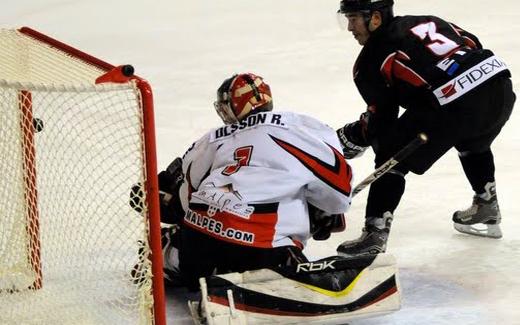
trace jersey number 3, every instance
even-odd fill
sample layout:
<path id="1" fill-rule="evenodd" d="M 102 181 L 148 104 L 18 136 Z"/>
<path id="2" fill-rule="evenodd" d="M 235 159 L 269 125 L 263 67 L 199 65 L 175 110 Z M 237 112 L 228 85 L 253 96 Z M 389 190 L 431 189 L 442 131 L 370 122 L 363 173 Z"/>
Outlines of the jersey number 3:
<path id="1" fill-rule="evenodd" d="M 234 159 L 237 163 L 233 165 L 228 165 L 222 172 L 223 175 L 229 176 L 237 172 L 242 166 L 246 166 L 249 165 L 253 149 L 253 146 L 244 146 L 246 147 L 241 147 L 236 149 L 234 153 Z"/>
<path id="2" fill-rule="evenodd" d="M 451 52 L 459 46 L 458 44 L 445 36 L 437 32 L 437 25 L 433 22 L 429 22 L 427 23 L 420 24 L 410 29 L 414 34 L 422 40 L 424 40 L 428 36 L 431 42 L 425 45 L 434 53 L 439 56 L 444 56 Z"/>

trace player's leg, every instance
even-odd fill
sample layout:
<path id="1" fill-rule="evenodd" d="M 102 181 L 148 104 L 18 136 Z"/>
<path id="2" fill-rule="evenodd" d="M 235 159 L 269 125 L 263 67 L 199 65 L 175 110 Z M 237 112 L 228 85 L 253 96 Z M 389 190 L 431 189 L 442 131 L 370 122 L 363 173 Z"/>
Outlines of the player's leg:
<path id="1" fill-rule="evenodd" d="M 395 170 L 391 170 L 374 182 L 370 187 L 366 211 L 365 223 L 360 237 L 354 240 L 342 243 L 337 249 L 338 253 L 345 256 L 352 256 L 370 254 L 378 254 L 386 251 L 387 242 L 393 217 L 393 212 L 399 203 L 405 188 L 405 183 L 404 174 Z"/>
<path id="2" fill-rule="evenodd" d="M 496 193 L 496 185 L 494 177 L 494 165 L 492 152 L 489 149 L 482 153 L 460 152 L 459 157 L 466 175 L 474 191 L 473 200 L 471 206 L 464 210 L 458 210 L 453 215 L 454 228 L 460 232 L 494 238 L 499 238 L 503 236 L 499 225 L 501 221 L 501 216 Z"/>
<path id="3" fill-rule="evenodd" d="M 465 139 L 456 145 L 464 172 L 474 192 L 473 200 L 471 206 L 464 210 L 457 211 L 453 214 L 454 228 L 461 232 L 485 237 L 498 238 L 503 236 L 500 228 L 501 216 L 496 191 L 494 158 L 490 146 L 510 116 L 515 99 L 510 80 L 506 78 L 501 78 L 493 81 L 470 99 L 474 110 L 477 106 L 481 114 L 481 119 L 476 121 L 475 130 L 482 130 L 483 134 L 476 134 Z"/>
<path id="4" fill-rule="evenodd" d="M 181 246 L 179 252 L 179 267 L 184 285 L 189 289 L 194 291 L 199 289 L 199 278 L 208 276 L 214 273 L 218 262 L 218 259 L 222 251 L 219 240 L 192 229 L 184 224 L 181 228 Z"/>
<path id="5" fill-rule="evenodd" d="M 261 269 L 263 268 L 274 269 L 283 266 L 295 265 L 308 261 L 299 247 L 295 246 L 286 246 L 271 248 L 258 248 L 232 244 L 228 243 L 224 243 L 225 253 L 222 259 L 224 263 L 218 269 L 219 273 L 238 272 L 243 272 L 249 270 Z"/>
<path id="6" fill-rule="evenodd" d="M 394 212 L 400 201 L 405 189 L 405 176 L 409 170 L 417 174 L 422 174 L 427 170 L 454 145 L 453 141 L 448 132 L 449 128 L 444 128 L 445 114 L 433 111 L 427 113 L 407 111 L 399 119 L 396 126 L 379 139 L 374 149 L 376 153 L 376 168 L 382 164 L 419 133 L 424 131 L 429 137 L 429 141 L 418 149 L 402 162 L 371 184 L 367 201 L 365 223 L 361 237 L 352 241 L 346 241 L 337 248 L 338 253 L 345 256 L 350 256 L 381 253 L 386 251 L 386 244 L 389 234 Z"/>
<path id="7" fill-rule="evenodd" d="M 216 273 L 242 272 L 252 270 L 266 268 L 273 268 L 281 266 L 294 265 L 307 261 L 300 248 L 295 246 L 287 246 L 272 248 L 259 248 L 230 243 L 225 241 L 214 238 L 190 228 L 187 226 L 183 226 L 181 248 L 179 252 L 180 268 L 184 284 L 190 289 L 197 290 L 199 285 L 199 278 L 206 277 Z"/>
<path id="8" fill-rule="evenodd" d="M 200 303 L 191 303 L 192 316 L 198 321 L 205 319 L 208 323 L 223 324 L 239 323 L 284 324 L 332 324 L 347 323 L 352 318 L 379 315 L 400 309 L 400 290 L 395 260 L 390 254 L 377 254 L 379 255 L 350 258 L 334 256 L 315 261 L 268 269 L 262 269 L 241 273 L 218 274 L 201 280 L 202 299 Z"/>

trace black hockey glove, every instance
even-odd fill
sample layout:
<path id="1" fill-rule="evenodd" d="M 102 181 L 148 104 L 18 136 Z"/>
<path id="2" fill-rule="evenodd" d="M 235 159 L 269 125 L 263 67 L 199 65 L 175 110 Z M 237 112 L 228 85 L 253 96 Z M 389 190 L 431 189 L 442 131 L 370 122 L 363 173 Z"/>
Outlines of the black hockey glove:
<path id="1" fill-rule="evenodd" d="M 172 224 L 179 223 L 184 214 L 180 201 L 179 194 L 179 190 L 183 182 L 184 176 L 182 170 L 182 158 L 176 158 L 167 168 L 166 170 L 160 172 L 158 176 L 161 222 Z M 143 200 L 144 196 L 144 190 L 139 182 L 133 186 L 130 193 L 130 206 L 136 211 L 140 213 L 144 210 L 144 204 Z"/>
<path id="2" fill-rule="evenodd" d="M 327 240 L 333 232 L 342 232 L 345 228 L 345 220 L 343 214 L 334 214 L 330 215 L 318 208 L 308 203 L 309 210 L 310 226 L 311 227 L 310 231 L 314 240 L 320 241 Z"/>
<path id="3" fill-rule="evenodd" d="M 136 183 L 138 184 L 133 185 L 131 189 L 130 196 L 129 204 L 133 209 L 139 213 L 141 213 L 144 209 L 144 204 L 143 200 L 144 196 L 144 191 L 140 183 Z"/>
<path id="4" fill-rule="evenodd" d="M 354 123 L 347 124 L 341 128 L 336 131 L 342 147 L 344 156 L 347 159 L 353 159 L 362 156 L 368 146 L 363 146 L 355 143 L 355 140 L 352 139 L 353 130 L 357 127 L 358 122 L 352 122 Z"/>
<path id="5" fill-rule="evenodd" d="M 376 108 L 371 106 L 363 113 L 361 115 L 358 121 L 346 124 L 346 125 L 336 131 L 342 147 L 345 158 L 350 159 L 360 157 L 370 145 L 368 133 L 368 126 L 372 115 Z"/>
<path id="6" fill-rule="evenodd" d="M 161 217 L 161 222 L 172 224 L 177 224 L 181 222 L 184 215 L 179 195 L 179 191 L 184 179 L 184 175 L 182 169 L 182 159 L 178 157 L 164 170 L 158 174 Z"/>
<path id="7" fill-rule="evenodd" d="M 172 195 L 176 193 L 182 184 L 184 177 L 182 169 L 182 159 L 178 157 L 164 170 L 160 172 L 158 176 L 159 186 L 159 191 L 167 193 Z"/>

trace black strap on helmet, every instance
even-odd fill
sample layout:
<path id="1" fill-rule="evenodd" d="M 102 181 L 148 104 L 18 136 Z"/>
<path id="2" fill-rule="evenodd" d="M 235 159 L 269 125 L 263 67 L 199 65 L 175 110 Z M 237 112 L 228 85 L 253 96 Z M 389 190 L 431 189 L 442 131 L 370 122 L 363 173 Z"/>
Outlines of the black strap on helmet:
<path id="1" fill-rule="evenodd" d="M 254 81 L 249 74 L 244 74 L 243 76 L 246 81 L 251 87 L 254 93 L 254 95 L 257 101 L 261 101 L 262 99 L 262 98 L 258 89 Z"/>
<path id="2" fill-rule="evenodd" d="M 218 101 L 220 101 L 225 102 L 230 100 L 230 89 L 233 82 L 238 75 L 234 73 L 234 75 L 224 81 L 218 89 L 217 92 L 217 97 Z"/>

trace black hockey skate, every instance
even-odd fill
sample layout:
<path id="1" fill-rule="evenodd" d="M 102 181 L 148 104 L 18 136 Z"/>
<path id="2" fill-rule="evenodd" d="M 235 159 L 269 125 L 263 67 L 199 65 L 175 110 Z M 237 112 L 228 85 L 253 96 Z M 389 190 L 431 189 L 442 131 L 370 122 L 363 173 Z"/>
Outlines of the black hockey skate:
<path id="1" fill-rule="evenodd" d="M 358 239 L 351 241 L 345 241 L 337 247 L 337 254 L 348 257 L 370 255 L 374 255 L 385 252 L 393 215 L 389 212 L 385 212 L 381 218 L 373 218 L 367 219 L 367 224 L 363 229 L 362 234 Z"/>
<path id="2" fill-rule="evenodd" d="M 468 209 L 460 211 L 456 211 L 453 215 L 454 228 L 459 232 L 473 235 L 494 238 L 502 238 L 502 233 L 499 225 L 501 221 L 501 214 L 498 204 L 495 186 L 495 182 L 491 183 L 487 183 L 485 187 L 486 192 L 479 195 L 474 195 L 472 204 Z"/>

